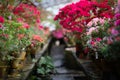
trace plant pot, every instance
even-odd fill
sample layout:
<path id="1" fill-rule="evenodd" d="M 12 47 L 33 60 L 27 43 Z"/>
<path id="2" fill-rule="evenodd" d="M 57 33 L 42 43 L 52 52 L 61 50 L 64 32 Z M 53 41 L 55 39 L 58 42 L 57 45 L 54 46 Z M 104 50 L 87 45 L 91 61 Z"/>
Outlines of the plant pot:
<path id="1" fill-rule="evenodd" d="M 96 65 L 101 71 L 110 71 L 110 69 L 106 63 L 107 62 L 103 59 L 94 59 L 94 61 L 93 61 Z"/>
<path id="2" fill-rule="evenodd" d="M 15 77 L 20 76 L 19 70 L 20 71 L 21 71 L 23 67 L 25 62 L 25 58 L 26 52 L 21 52 L 18 56 L 18 57 L 13 59 L 11 62 L 10 67 L 11 65 L 9 72 L 9 76 L 11 77 Z"/>
<path id="3" fill-rule="evenodd" d="M 84 57 L 83 52 L 84 52 L 83 49 L 83 45 L 80 43 L 76 43 L 76 47 L 75 45 L 76 51 L 76 56 L 82 58 Z"/>
<path id="4" fill-rule="evenodd" d="M 8 66 L 0 66 L 0 80 L 5 78 L 7 76 Z"/>
<path id="5" fill-rule="evenodd" d="M 6 61 L 0 61 L 0 80 L 2 79 L 2 80 L 7 76 L 9 68 L 9 66 Z"/>

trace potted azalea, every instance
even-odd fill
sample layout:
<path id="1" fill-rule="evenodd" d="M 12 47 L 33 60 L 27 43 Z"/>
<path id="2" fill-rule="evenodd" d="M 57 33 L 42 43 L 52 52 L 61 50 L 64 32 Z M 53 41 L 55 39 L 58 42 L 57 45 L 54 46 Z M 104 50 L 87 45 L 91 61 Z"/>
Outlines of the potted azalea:
<path id="1" fill-rule="evenodd" d="M 26 52 L 24 51 L 27 46 L 31 44 L 30 28 L 32 24 L 32 26 L 36 26 L 36 28 L 39 28 L 40 26 L 40 11 L 33 5 L 29 4 L 29 1 L 28 4 L 24 4 L 24 2 L 27 0 L 21 0 L 20 2 L 18 1 L 14 1 L 14 0 L 9 3 L 9 1 L 7 1 L 1 0 L 0 3 L 0 45 L 1 43 L 0 48 L 0 66 L 5 65 L 11 64 L 8 66 L 13 69 L 21 69 L 20 61 L 22 61 L 23 62 L 25 58 L 26 54 Z M 31 22 L 32 21 L 34 22 Z"/>
<path id="2" fill-rule="evenodd" d="M 15 68 L 19 66 L 16 66 L 12 65 L 18 57 L 20 58 L 22 58 L 18 56 L 23 55 L 22 52 L 21 54 L 23 48 L 27 46 L 27 45 L 31 43 L 30 42 L 28 38 L 28 36 L 27 38 L 29 32 L 26 31 L 28 30 L 22 27 L 22 24 L 19 23 L 14 21 L 3 19 L 5 20 L 4 23 L 1 24 L 0 35 L 1 35 L 0 42 L 1 46 L 0 44 L 0 58 L 1 56 L 0 60 L 1 58 L 0 62 L 4 62 L 5 63 L 3 64 L 7 66 L 8 64 L 10 68 Z M 16 65 L 20 63 L 19 62 L 17 63 L 16 64 Z M 11 62 L 12 61 L 14 62 Z"/>
<path id="3" fill-rule="evenodd" d="M 101 50 L 99 49 L 103 49 L 101 48 L 106 47 L 107 43 L 107 39 L 109 39 L 109 37 L 108 37 L 110 34 L 110 32 L 108 31 L 111 26 L 110 23 L 111 20 L 107 18 L 93 18 L 87 25 L 89 29 L 88 28 L 87 36 L 89 36 L 89 38 L 87 42 L 86 43 L 87 48 L 89 48 L 91 52 L 89 52 L 91 56 L 92 55 L 96 56 L 96 60 L 97 59 L 100 57 L 101 57 L 102 54 L 100 52 Z"/>
<path id="4" fill-rule="evenodd" d="M 14 64 L 14 61 L 17 60 L 17 58 L 21 58 L 22 56 L 23 54 L 21 53 L 23 48 L 24 48 L 28 45 L 30 44 L 29 38 L 28 37 L 29 31 L 27 29 L 23 28 L 23 27 L 20 23 L 13 21 L 9 20 L 5 20 L 4 24 L 2 25 L 3 29 L 2 27 L 0 34 L 1 32 L 1 39 L 0 37 L 1 43 L 2 45 L 0 46 L 1 50 L 1 57 L 2 57 L 1 59 L 6 62 L 9 63 L 9 61 L 13 61 L 12 63 Z M 12 67 L 14 66 L 14 68 L 19 67 L 17 66 L 15 67 L 13 64 Z M 18 64 L 17 62 L 16 64 Z M 21 54 L 21 57 L 20 56 Z"/>
<path id="5" fill-rule="evenodd" d="M 31 40 L 31 44 L 28 45 L 25 49 L 26 51 L 29 55 L 32 61 L 34 59 L 36 54 L 39 49 L 40 51 L 40 47 L 43 42 L 44 42 L 43 38 L 39 35 L 37 34 L 33 34 Z"/>
<path id="6" fill-rule="evenodd" d="M 71 31 L 76 37 L 74 38 L 76 43 L 77 44 L 83 48 L 79 49 L 76 50 L 80 50 L 83 51 L 80 53 L 84 53 L 84 50 L 81 50 L 82 49 L 84 49 L 84 44 L 87 40 L 85 39 L 89 38 L 87 36 L 87 32 L 89 28 L 88 29 L 87 24 L 94 18 L 113 18 L 113 10 L 111 6 L 107 4 L 109 3 L 106 1 L 104 1 L 100 2 L 100 3 L 95 0 L 96 1 L 80 0 L 79 2 L 73 3 L 66 6 L 59 10 L 59 13 L 55 16 L 54 20 L 58 20 L 59 22 L 63 27 L 64 28 L 70 30 L 71 30 Z M 79 53 L 79 51 L 77 52 Z M 79 56 L 79 54 L 77 55 Z"/>

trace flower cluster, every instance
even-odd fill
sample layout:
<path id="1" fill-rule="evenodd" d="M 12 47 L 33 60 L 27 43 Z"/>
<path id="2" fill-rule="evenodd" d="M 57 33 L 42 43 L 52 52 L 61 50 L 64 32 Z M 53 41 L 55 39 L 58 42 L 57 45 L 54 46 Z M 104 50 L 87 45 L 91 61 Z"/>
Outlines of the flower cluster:
<path id="1" fill-rule="evenodd" d="M 112 43 L 116 42 L 117 40 L 119 43 L 120 39 L 120 13 L 116 13 L 114 17 L 115 21 L 114 22 L 114 26 L 110 28 L 112 29 L 110 30 L 111 32 L 111 36 L 113 40 L 112 39 Z"/>
<path id="2" fill-rule="evenodd" d="M 34 6 L 29 4 L 25 4 L 23 3 L 21 4 L 14 9 L 13 13 L 16 15 L 20 15 L 26 18 L 31 17 L 41 18 L 40 17 L 40 11 Z"/>
<path id="3" fill-rule="evenodd" d="M 8 53 L 12 51 L 16 52 L 17 50 L 17 52 L 21 50 L 23 49 L 21 48 L 23 48 L 29 44 L 30 44 L 28 36 L 29 36 L 29 31 L 25 28 L 22 27 L 22 24 L 19 23 L 15 21 L 7 20 L 5 18 L 5 22 L 1 24 L 2 28 L 0 28 L 0 49 L 1 53 L 5 53 L 4 54 Z"/>
<path id="4" fill-rule="evenodd" d="M 108 18 L 112 18 L 113 16 L 112 12 L 112 8 L 107 4 L 107 1 L 101 3 L 89 1 L 90 0 L 80 0 L 79 2 L 70 4 L 61 9 L 60 10 L 58 14 L 58 15 L 55 16 L 54 20 L 59 20 L 61 25 L 65 28 L 70 30 L 82 33 L 83 32 L 85 27 L 83 26 L 85 25 L 92 19 L 96 17 L 100 17 L 104 18 L 102 17 Z"/>
<path id="5" fill-rule="evenodd" d="M 111 27 L 110 22 L 111 20 L 107 18 L 93 18 L 87 25 L 88 29 L 87 36 L 89 36 L 89 38 L 87 42 L 86 43 L 87 48 L 89 48 L 94 51 L 100 51 L 100 49 L 106 45 L 108 41 L 109 37 L 107 37 L 111 34 L 108 32 L 108 29 Z"/>
<path id="6" fill-rule="evenodd" d="M 13 12 L 17 17 L 18 22 L 20 22 L 24 25 L 26 25 L 26 29 L 27 28 L 31 27 L 27 24 L 32 24 L 33 26 L 33 24 L 38 27 L 39 25 L 40 27 L 40 12 L 38 8 L 34 6 L 35 5 L 21 3 L 21 4 L 14 9 Z"/>

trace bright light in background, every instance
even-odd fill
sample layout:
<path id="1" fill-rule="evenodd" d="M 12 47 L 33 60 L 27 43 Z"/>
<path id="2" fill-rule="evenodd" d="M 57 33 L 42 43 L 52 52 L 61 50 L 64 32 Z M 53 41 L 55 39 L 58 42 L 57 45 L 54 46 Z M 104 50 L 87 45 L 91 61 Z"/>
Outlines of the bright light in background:
<path id="1" fill-rule="evenodd" d="M 42 21 L 41 24 L 42 25 L 45 27 L 49 27 L 50 29 L 50 31 L 52 31 L 56 29 L 56 28 L 55 24 L 52 23 L 48 21 Z"/>
<path id="2" fill-rule="evenodd" d="M 47 8 L 45 9 L 50 12 L 54 15 L 58 14 L 60 8 L 64 7 L 66 5 L 64 4 L 60 4 L 60 5 Z"/>
<path id="3" fill-rule="evenodd" d="M 58 14 L 60 8 L 61 8 L 69 4 L 75 2 L 73 3 L 80 1 L 78 0 L 73 0 L 69 3 L 65 3 L 57 5 L 58 6 L 52 6 L 45 9 L 50 12 L 54 15 Z"/>
<path id="4" fill-rule="evenodd" d="M 53 19 L 56 14 L 58 14 L 60 8 L 61 8 L 71 3 L 79 1 L 80 0 L 71 0 L 71 2 L 67 3 L 69 2 L 65 3 L 60 3 L 62 4 L 54 5 L 46 8 L 44 9 L 52 14 L 52 16 L 50 15 L 46 18 L 49 19 Z M 50 22 L 51 21 L 44 21 L 40 23 L 42 24 L 42 25 L 50 28 L 50 31 L 52 31 L 56 29 L 56 28 L 55 24 Z M 54 2 L 54 0 L 49 0 L 49 4 L 55 3 Z M 46 0 L 42 0 L 43 2 L 41 3 L 45 3 Z M 44 7 L 46 6 L 43 4 L 41 4 L 45 6 Z M 61 1 L 62 0 L 60 0 L 60 1 Z"/>

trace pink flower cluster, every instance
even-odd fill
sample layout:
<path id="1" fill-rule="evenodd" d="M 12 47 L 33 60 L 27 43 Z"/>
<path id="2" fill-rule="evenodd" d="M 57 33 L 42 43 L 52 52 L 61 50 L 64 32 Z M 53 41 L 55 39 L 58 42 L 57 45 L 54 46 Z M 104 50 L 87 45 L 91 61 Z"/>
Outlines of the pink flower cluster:
<path id="1" fill-rule="evenodd" d="M 84 29 L 84 25 L 85 25 L 93 18 L 97 17 L 101 17 L 112 18 L 113 16 L 111 7 L 108 5 L 106 1 L 101 3 L 94 2 L 87 0 L 80 0 L 79 2 L 70 4 L 59 10 L 58 16 L 57 14 L 54 19 L 55 20 L 59 20 L 61 25 L 65 28 L 69 30 L 76 31 L 82 33 Z"/>
<path id="2" fill-rule="evenodd" d="M 98 32 L 97 31 L 97 29 L 101 27 L 99 26 L 103 26 L 105 22 L 105 17 L 104 19 L 100 18 L 93 18 L 87 25 L 88 29 L 89 27 L 87 34 L 88 35 L 89 35 L 94 31 Z"/>
<path id="3" fill-rule="evenodd" d="M 119 30 L 120 26 L 120 13 L 118 12 L 117 12 L 114 17 L 115 19 L 114 23 L 115 27 L 111 28 L 112 37 L 113 35 L 115 39 L 115 41 L 120 41 L 120 28 Z"/>
<path id="4" fill-rule="evenodd" d="M 120 13 L 116 13 L 115 16 L 116 21 L 114 23 L 115 26 L 120 26 Z"/>

